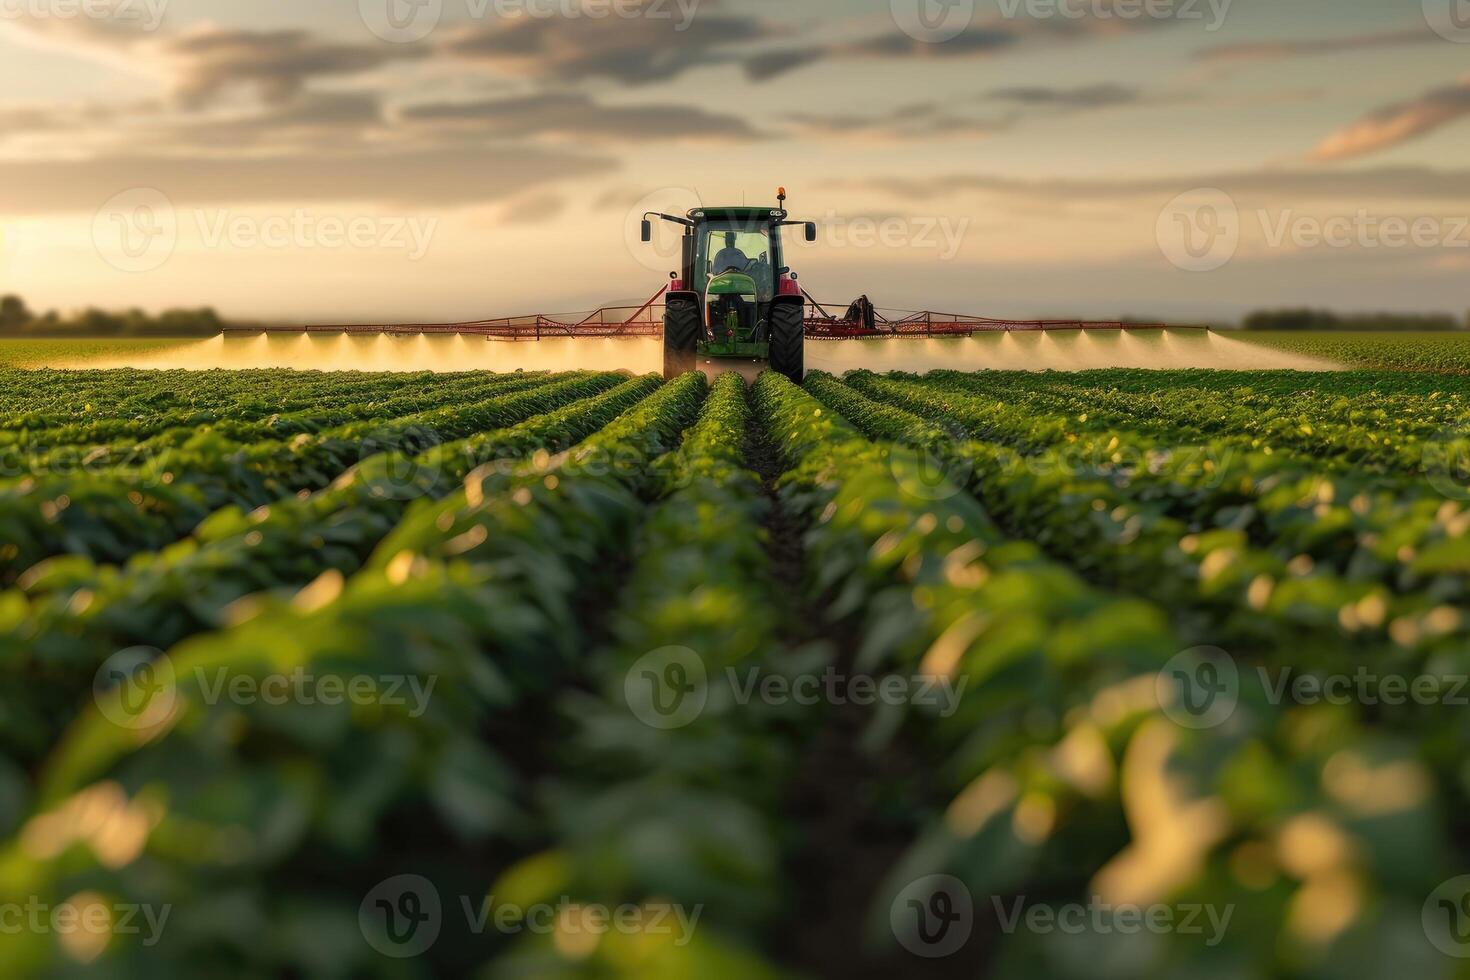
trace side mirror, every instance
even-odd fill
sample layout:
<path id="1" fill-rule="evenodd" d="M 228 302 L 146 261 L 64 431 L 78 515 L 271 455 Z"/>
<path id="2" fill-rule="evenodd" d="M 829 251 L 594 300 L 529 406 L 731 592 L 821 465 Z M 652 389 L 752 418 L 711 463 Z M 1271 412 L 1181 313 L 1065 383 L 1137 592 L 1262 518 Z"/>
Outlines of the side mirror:
<path id="1" fill-rule="evenodd" d="M 648 243 L 652 241 L 652 224 L 650 220 L 645 218 L 641 223 L 641 233 L 643 242 Z"/>
<path id="2" fill-rule="evenodd" d="M 817 227 L 815 222 L 809 222 L 805 224 L 805 239 L 809 244 L 817 241 Z"/>

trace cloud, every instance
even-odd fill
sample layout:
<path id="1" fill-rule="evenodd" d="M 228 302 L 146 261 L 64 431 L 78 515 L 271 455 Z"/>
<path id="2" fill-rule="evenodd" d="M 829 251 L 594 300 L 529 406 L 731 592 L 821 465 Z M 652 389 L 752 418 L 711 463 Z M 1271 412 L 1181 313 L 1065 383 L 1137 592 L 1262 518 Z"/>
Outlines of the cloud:
<path id="1" fill-rule="evenodd" d="M 140 20 L 24 16 L 0 23 L 11 27 L 13 37 L 89 57 L 131 70 L 159 76 L 185 104 L 199 105 L 238 86 L 254 88 L 266 101 L 285 102 L 298 95 L 311 78 L 361 74 L 400 60 L 427 57 L 428 51 L 404 45 L 336 43 L 322 40 L 303 30 L 260 31 L 225 27 L 205 21 L 176 32 L 146 30 Z"/>
<path id="2" fill-rule="evenodd" d="M 1031 87 L 1010 87 L 995 89 L 982 96 L 980 101 L 1004 103 L 1014 107 L 1004 115 L 987 118 L 975 118 L 954 113 L 947 108 L 954 103 L 924 102 L 900 107 L 891 111 L 872 115 L 795 113 L 789 117 L 803 134 L 894 141 L 935 136 L 949 138 L 987 138 L 1012 130 L 1031 112 L 1060 114 L 1175 101 L 1176 97 L 1151 97 L 1134 88 L 1108 83 L 1073 88 Z"/>
<path id="3" fill-rule="evenodd" d="M 552 220 L 564 212 L 570 204 L 569 199 L 548 190 L 527 195 L 516 199 L 507 204 L 500 212 L 496 224 L 501 225 L 532 225 Z"/>
<path id="4" fill-rule="evenodd" d="M 15 136 L 40 133 L 62 133 L 84 128 L 93 129 L 121 114 L 129 115 L 160 111 L 161 105 L 152 99 L 126 103 L 46 103 L 0 107 L 0 141 Z"/>
<path id="5" fill-rule="evenodd" d="M 545 93 L 516 98 L 465 102 L 439 102 L 406 107 L 399 114 L 407 122 L 458 128 L 492 138 L 533 138 L 542 136 L 609 141 L 631 141 L 699 139 L 756 139 L 760 135 L 744 120 L 728 114 L 716 113 L 694 106 L 674 105 L 603 105 L 585 95 L 573 93 Z"/>
<path id="6" fill-rule="evenodd" d="M 1014 118 L 978 119 L 952 114 L 939 103 L 930 102 L 903 106 L 889 112 L 873 115 L 796 113 L 788 117 L 803 135 L 865 139 L 884 142 L 937 137 L 949 139 L 962 138 L 988 138 L 1011 128 Z"/>
<path id="7" fill-rule="evenodd" d="M 1470 115 L 1470 75 L 1456 85 L 1433 90 L 1413 100 L 1379 109 L 1363 119 L 1331 135 L 1319 144 L 1309 158 L 1318 161 L 1336 161 L 1359 157 L 1383 151 L 1429 134 L 1459 119 Z"/>
<path id="8" fill-rule="evenodd" d="M 300 30 L 262 31 L 228 29 L 206 23 L 163 39 L 156 45 L 156 54 L 171 67 L 176 92 L 187 102 L 199 103 L 239 85 L 253 86 L 266 101 L 285 102 L 299 93 L 307 80 L 315 77 L 352 75 L 374 70 L 398 59 L 424 57 L 422 49 L 384 44 L 365 45 L 324 42 Z"/>
<path id="9" fill-rule="evenodd" d="M 819 61 L 828 55 L 828 50 L 820 47 L 806 47 L 808 48 L 776 50 L 749 56 L 743 59 L 742 65 L 748 78 L 754 81 L 764 81 Z"/>
<path id="10" fill-rule="evenodd" d="M 269 103 L 259 109 L 243 112 L 174 114 L 149 126 L 129 127 L 124 133 L 136 141 L 135 129 L 145 132 L 147 145 L 177 153 L 186 154 L 208 148 L 284 151 L 315 149 L 329 153 L 342 150 L 349 142 L 362 142 L 372 133 L 384 130 L 386 123 L 378 94 L 369 92 L 305 92 L 286 103 Z"/>
<path id="11" fill-rule="evenodd" d="M 1025 44 L 1075 41 L 1134 33 L 1164 22 L 1110 18 L 997 18 L 978 22 L 945 44 L 923 44 L 895 28 L 856 41 L 810 42 L 789 26 L 752 16 L 700 12 L 680 28 L 676 17 L 560 18 L 517 16 L 491 23 L 464 26 L 441 45 L 445 52 L 506 73 L 548 82 L 578 82 L 593 79 L 608 79 L 634 86 L 669 80 L 696 68 L 738 63 L 751 80 L 762 81 L 830 59 L 962 59 L 1003 53 Z M 673 13 L 677 5 L 666 3 L 659 7 Z"/>
<path id="12" fill-rule="evenodd" d="M 364 202 L 396 207 L 449 208 L 503 200 L 558 181 L 609 172 L 618 166 L 613 159 L 583 153 L 507 145 L 367 154 L 309 152 L 263 157 L 110 155 L 84 160 L 0 161 L 0 211 L 15 216 L 92 211 L 123 190 L 152 187 L 164 193 L 178 207 L 289 202 Z"/>
<path id="13" fill-rule="evenodd" d="M 1198 60 L 1209 62 L 1251 62 L 1313 56 L 1442 41 L 1439 36 L 1424 28 L 1410 30 L 1365 34 L 1334 38 L 1248 42 L 1219 45 L 1202 49 L 1195 54 Z"/>
<path id="14" fill-rule="evenodd" d="M 987 99 L 1035 107 L 1041 107 L 1065 110 L 1085 110 L 1137 104 L 1144 100 L 1139 89 L 1108 83 L 1066 89 L 1043 87 L 1013 87 L 996 89 L 987 94 Z"/>
<path id="15" fill-rule="evenodd" d="M 1032 45 L 1081 42 L 1101 38 L 1127 36 L 1166 25 L 1168 20 L 1084 16 L 1078 17 L 1022 18 L 995 18 L 977 21 L 957 36 L 943 43 L 926 43 L 895 29 L 853 42 L 841 42 L 765 52 L 745 57 L 744 63 L 748 76 L 761 80 L 826 59 L 959 60 L 1001 55 Z"/>
<path id="16" fill-rule="evenodd" d="M 646 16 L 605 18 L 516 16 L 460 28 L 441 45 L 447 53 L 506 73 L 550 82 L 576 82 L 594 79 L 609 79 L 629 85 L 642 85 L 673 78 L 693 68 L 731 61 L 731 47 L 774 36 L 774 29 L 754 17 L 699 13 L 680 30 L 678 18 Z M 674 16 L 678 6 L 666 2 L 659 7 Z"/>
<path id="17" fill-rule="evenodd" d="M 1357 171 L 1323 168 L 1221 172 L 1111 179 L 1047 177 L 1027 179 L 1003 176 L 954 174 L 923 178 L 895 176 L 833 180 L 834 186 L 859 186 L 909 200 L 943 200 L 967 193 L 989 194 L 1011 200 L 1022 199 L 1045 202 L 1118 202 L 1144 198 L 1165 200 L 1193 188 L 1218 187 L 1242 202 L 1270 197 L 1297 202 L 1358 202 L 1385 199 L 1470 203 L 1470 170 L 1439 170 L 1422 167 L 1394 167 Z"/>

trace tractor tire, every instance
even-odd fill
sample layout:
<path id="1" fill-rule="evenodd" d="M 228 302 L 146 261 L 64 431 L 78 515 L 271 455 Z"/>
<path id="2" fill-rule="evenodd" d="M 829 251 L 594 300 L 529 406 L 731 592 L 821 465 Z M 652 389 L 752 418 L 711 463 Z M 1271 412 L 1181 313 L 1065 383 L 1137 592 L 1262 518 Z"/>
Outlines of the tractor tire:
<path id="1" fill-rule="evenodd" d="M 804 304 L 800 297 L 778 297 L 773 303 L 770 318 L 770 368 L 799 385 L 804 379 L 804 323 L 805 315 Z"/>
<path id="2" fill-rule="evenodd" d="M 702 332 L 698 294 L 693 292 L 669 293 L 666 299 L 663 336 L 664 342 L 664 375 L 667 381 L 696 370 L 697 345 Z"/>

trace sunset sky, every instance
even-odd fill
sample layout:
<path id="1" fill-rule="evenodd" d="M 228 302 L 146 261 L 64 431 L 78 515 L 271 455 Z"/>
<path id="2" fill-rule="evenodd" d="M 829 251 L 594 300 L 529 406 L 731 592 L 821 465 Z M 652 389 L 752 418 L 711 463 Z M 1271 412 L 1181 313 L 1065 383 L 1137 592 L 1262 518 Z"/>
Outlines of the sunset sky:
<path id="1" fill-rule="evenodd" d="M 767 203 L 784 183 L 793 212 L 823 225 L 820 243 L 795 249 L 790 260 L 817 298 L 844 304 L 862 291 L 882 306 L 1010 316 L 1064 315 L 1228 318 L 1254 307 L 1307 304 L 1346 309 L 1469 310 L 1470 292 L 1470 0 L 976 0 L 820 0 L 0 0 L 0 292 L 20 292 L 33 307 L 214 305 L 227 315 L 310 320 L 467 319 L 646 299 L 674 263 L 636 240 L 639 211 L 722 203 Z"/>

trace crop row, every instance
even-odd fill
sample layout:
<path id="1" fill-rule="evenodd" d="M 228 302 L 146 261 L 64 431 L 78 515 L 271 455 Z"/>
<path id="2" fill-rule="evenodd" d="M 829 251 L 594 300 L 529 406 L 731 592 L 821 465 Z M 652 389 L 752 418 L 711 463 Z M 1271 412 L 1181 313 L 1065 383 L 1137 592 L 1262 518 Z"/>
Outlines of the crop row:
<path id="1" fill-rule="evenodd" d="M 1040 901 L 1174 910 L 1186 905 L 1241 914 L 1220 944 L 1207 947 L 1197 936 L 1155 937 L 1129 955 L 1127 936 L 1086 932 L 1081 936 L 1021 934 L 1004 942 L 993 972 L 1005 976 L 1096 976 L 1096 962 L 1133 955 L 1132 976 L 1162 975 L 1169 968 L 1198 971 L 1223 960 L 1252 975 L 1319 967 L 1359 946 L 1389 943 L 1398 917 L 1411 914 L 1431 891 L 1455 847 L 1440 814 L 1442 806 L 1464 806 L 1457 774 L 1466 745 L 1431 704 L 1405 710 L 1380 701 L 1347 709 L 1329 699 L 1282 704 L 1276 682 L 1306 674 L 1351 676 L 1357 667 L 1405 679 L 1464 672 L 1461 655 L 1431 667 L 1422 661 L 1370 656 L 1303 644 L 1312 629 L 1281 630 L 1279 623 L 1256 643 L 1222 660 L 1208 652 L 1180 654 L 1168 667 L 1196 680 L 1238 670 L 1238 686 L 1220 717 L 1195 726 L 1162 692 L 1157 670 L 1096 690 L 1058 714 L 973 716 L 967 738 L 954 740 L 950 773 L 972 777 L 894 875 L 894 887 L 938 871 L 959 875 L 974 896 L 1012 896 L 1023 905 Z M 922 496 L 944 495 L 947 477 L 958 475 L 993 512 L 1005 514 L 1009 497 L 1024 500 L 1033 528 L 1081 562 L 1130 560 L 1151 554 L 1148 542 L 1118 541 L 1111 516 L 1090 506 L 1098 484 L 1042 481 L 974 459 L 975 443 L 955 442 L 949 434 L 816 375 L 807 382 L 829 405 L 840 406 L 876 434 L 893 435 L 962 464 L 914 484 Z M 1171 580 L 1168 567 L 1138 568 L 1149 595 L 1168 604 L 1195 585 Z M 1003 693 L 997 708 L 1034 704 L 1034 682 Z M 917 639 L 957 654 L 934 624 L 920 623 Z M 1339 918 L 1323 920 L 1321 908 L 1329 895 L 1347 896 Z M 1272 614 L 1246 605 L 1239 615 L 1272 625 Z M 1106 629 L 1087 639 L 1088 653 L 1119 634 Z M 1029 739 L 1054 721 L 1058 729 L 1050 738 Z M 932 505 L 916 501 L 911 513 L 932 513 Z M 1087 870 L 1085 888 L 1078 889 L 1078 865 Z M 1001 657 L 994 647 L 969 656 Z M 995 681 L 980 675 L 981 691 Z"/>
<path id="2" fill-rule="evenodd" d="M 1181 440 L 1226 439 L 1253 450 L 1298 452 L 1338 471 L 1378 468 L 1391 473 L 1420 474 L 1435 460 L 1434 451 L 1448 443 L 1465 442 L 1463 431 L 1453 426 L 1432 432 L 1397 432 L 1390 425 L 1382 430 L 1353 421 L 1333 421 L 1321 410 L 1271 408 L 1270 404 L 1237 408 L 1227 396 L 1193 389 L 1140 394 L 1099 389 L 1053 388 L 1033 382 L 998 383 L 982 375 L 936 372 L 914 383 L 937 393 L 969 395 L 1002 401 L 1012 408 L 1066 417 L 1076 430 L 1099 432 L 1123 429 Z"/>
<path id="3" fill-rule="evenodd" d="M 1092 588 L 1028 543 L 1007 539 L 973 499 L 927 477 L 919 456 L 893 444 L 869 442 L 842 417 L 799 389 L 769 375 L 756 384 L 756 400 L 793 468 L 782 479 L 786 501 L 814 523 L 807 537 L 809 566 L 817 571 L 813 587 L 832 597 L 831 614 L 851 623 L 863 641 L 850 668 L 861 674 L 892 674 L 947 686 L 957 699 L 946 715 L 933 703 L 881 708 L 872 728 L 890 738 L 904 727 L 941 785 L 960 787 L 972 776 L 1047 739 L 1079 705 L 1112 686 L 1157 671 L 1178 647 L 1161 614 L 1144 602 L 1112 596 Z M 891 903 L 908 883 L 932 872 L 950 871 L 982 884 L 976 869 L 945 849 L 915 851 L 874 897 L 869 937 L 882 937 Z M 1108 827 L 1102 846 L 1122 847 L 1127 841 L 1120 825 Z M 943 791 L 929 804 L 942 811 L 946 797 Z"/>
<path id="4" fill-rule="evenodd" d="M 496 394 L 513 392 L 544 383 L 546 375 L 535 374 L 440 376 L 415 383 L 384 383 L 364 391 L 308 400 L 294 393 L 290 401 L 265 415 L 240 410 L 238 405 L 147 412 L 129 417 L 116 417 L 52 427 L 13 430 L 5 434 L 14 446 L 6 446 L 0 473 L 9 474 L 41 471 L 55 466 L 56 447 L 86 447 L 64 450 L 59 462 L 65 463 L 85 452 L 87 465 L 108 465 L 108 458 L 145 455 L 183 444 L 203 428 L 239 443 L 269 438 L 280 439 L 371 418 L 389 418 Z"/>
<path id="5" fill-rule="evenodd" d="M 369 458 L 327 489 L 305 497 L 291 496 L 248 513 L 231 506 L 205 519 L 193 535 L 158 552 L 137 554 L 123 568 L 101 565 L 78 555 L 40 564 L 20 581 L 24 589 L 0 596 L 0 675 L 10 679 L 0 692 L 0 743 L 13 758 L 31 760 L 50 745 L 57 729 L 69 719 L 97 669 L 115 651 L 133 647 L 167 648 L 197 632 L 227 626 L 232 604 L 247 595 L 268 590 L 296 590 L 325 572 L 354 573 L 415 502 L 440 498 L 461 486 L 468 473 L 490 462 L 506 467 L 535 454 L 556 454 L 590 436 L 658 388 L 657 378 L 645 375 L 595 397 L 413 457 L 397 451 Z"/>
<path id="6" fill-rule="evenodd" d="M 1072 371 L 1023 372 L 993 371 L 986 375 L 995 379 L 1022 378 L 1032 383 L 1083 388 L 1099 388 L 1144 394 L 1162 391 L 1195 389 L 1251 397 L 1265 395 L 1277 400 L 1316 395 L 1336 404 L 1345 399 L 1351 402 L 1362 396 L 1404 406 L 1403 418 L 1410 420 L 1421 404 L 1430 406 L 1448 401 L 1462 401 L 1470 391 L 1461 379 L 1395 371 L 1311 372 L 1272 370 L 1249 371 L 1205 369 L 1138 370 L 1129 367 Z"/>
<path id="7" fill-rule="evenodd" d="M 743 381 L 731 373 L 719 380 L 680 449 L 660 461 L 657 501 L 645 517 L 625 583 L 614 600 L 610 642 L 590 652 L 578 665 L 587 687 L 562 696 L 565 731 L 554 742 L 549 762 L 553 784 L 542 792 L 552 845 L 508 870 L 489 890 L 498 899 L 526 907 L 568 896 L 581 907 L 615 908 L 622 904 L 699 914 L 693 935 L 610 932 L 589 948 L 579 968 L 589 976 L 637 978 L 651 976 L 775 976 L 757 953 L 771 930 L 784 892 L 782 790 L 796 761 L 789 729 L 777 729 L 780 718 L 734 701 L 724 672 L 781 670 L 781 652 L 773 646 L 777 617 L 771 567 L 759 534 L 769 503 L 743 461 L 749 422 Z M 493 964 L 489 977 L 557 976 L 567 965 L 564 936 L 529 937 Z M 697 693 L 669 708 L 665 672 L 678 670 L 697 684 Z"/>
<path id="8" fill-rule="evenodd" d="M 279 412 L 376 398 L 410 385 L 427 385 L 446 381 L 453 377 L 426 372 L 400 375 L 301 372 L 274 370 L 216 371 L 17 371 L 0 369 L 0 416 L 8 433 L 72 425 L 83 426 L 105 420 L 124 421 L 159 414 L 195 411 L 207 413 L 206 418 L 260 418 Z"/>
<path id="9" fill-rule="evenodd" d="M 241 444 L 207 435 L 185 447 L 163 452 L 145 468 L 91 471 L 68 476 L 25 478 L 0 489 L 0 521 L 11 531 L 0 551 L 0 581 L 9 581 L 41 559 L 60 554 L 77 554 L 104 561 L 121 562 L 139 551 L 159 549 L 184 535 L 210 512 L 232 503 L 248 510 L 294 493 L 322 489 L 355 463 L 391 450 L 414 454 L 444 442 L 515 423 L 616 386 L 624 377 L 613 374 L 556 376 L 533 389 L 388 420 L 355 423 L 283 442 L 272 440 Z"/>
<path id="10" fill-rule="evenodd" d="M 1470 518 L 1443 481 L 1395 480 L 1347 472 L 1324 474 L 1316 463 L 1290 454 L 1249 451 L 1220 439 L 1192 446 L 1122 430 L 1078 431 L 1067 416 L 1038 414 L 980 397 L 857 375 L 848 380 L 860 392 L 920 414 L 934 424 L 962 426 L 948 440 L 985 442 L 963 466 L 985 469 L 990 487 L 1005 488 L 1014 525 L 1042 542 L 1067 550 L 1078 563 L 1136 569 L 1122 580 L 1154 585 L 1138 563 L 1168 561 L 1220 601 L 1247 609 L 1273 602 L 1317 609 L 1301 625 L 1329 625 L 1340 618 L 1349 631 L 1397 627 L 1399 637 L 1440 636 L 1464 628 L 1448 606 L 1464 600 Z M 1111 543 L 1107 550 L 1083 548 L 1066 536 L 1092 533 Z M 1374 591 L 1400 595 L 1406 608 L 1396 617 Z M 1367 600 L 1361 614 L 1343 608 Z M 1346 586 L 1332 585 L 1334 573 Z"/>
<path id="11" fill-rule="evenodd" d="M 703 377 L 692 375 L 665 386 L 564 458 L 542 458 L 512 471 L 483 467 L 441 503 L 415 508 L 356 576 L 327 573 L 288 602 L 263 602 L 258 614 L 224 631 L 186 641 L 153 666 L 173 678 L 140 704 L 128 705 L 126 684 L 78 721 L 45 768 L 32 814 L 0 860 L 0 891 L 48 898 L 173 910 L 166 940 L 146 949 L 138 937 L 107 934 L 109 976 L 193 975 L 224 958 L 238 977 L 331 969 L 340 975 L 397 976 L 400 964 L 363 943 L 359 908 L 384 879 L 410 868 L 443 885 L 446 926 L 460 915 L 455 888 L 473 900 L 492 871 L 507 866 L 539 832 L 512 762 L 517 746 L 484 735 L 520 731 L 521 711 L 554 688 L 585 641 L 572 610 L 585 594 L 609 587 L 609 559 L 625 546 L 645 509 L 639 495 L 657 480 L 652 461 L 675 446 L 705 396 Z M 209 694 L 218 672 L 251 684 L 297 669 L 346 687 L 354 678 L 405 678 L 433 692 L 404 706 L 382 696 L 350 704 L 276 705 Z M 0 935 L 9 968 L 35 974 L 102 953 L 45 932 Z M 430 956 L 458 963 L 464 936 L 445 935 Z M 107 719 L 126 709 L 131 727 Z"/>
<path id="12" fill-rule="evenodd" d="M 1326 331 L 1247 331 L 1238 335 L 1242 341 L 1381 370 L 1422 372 L 1450 375 L 1470 374 L 1470 338 L 1463 333 L 1394 331 L 1390 332 Z"/>

